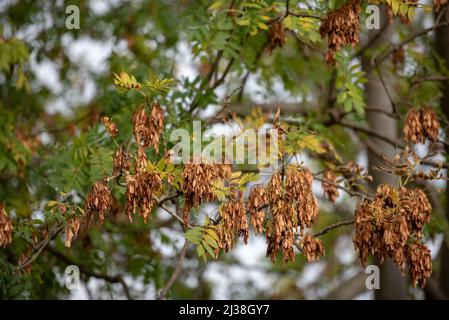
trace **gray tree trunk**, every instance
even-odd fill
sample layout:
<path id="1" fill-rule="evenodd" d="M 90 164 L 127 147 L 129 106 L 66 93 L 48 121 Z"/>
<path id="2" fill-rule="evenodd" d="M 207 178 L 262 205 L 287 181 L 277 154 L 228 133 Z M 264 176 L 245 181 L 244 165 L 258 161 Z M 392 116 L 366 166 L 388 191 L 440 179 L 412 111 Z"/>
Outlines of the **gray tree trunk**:
<path id="1" fill-rule="evenodd" d="M 449 249 L 445 242 L 443 242 L 441 254 L 441 258 L 440 275 L 439 281 L 440 287 L 446 296 L 449 296 Z M 440 56 L 445 62 L 447 67 L 449 67 L 449 26 L 437 29 L 436 34 L 436 47 L 437 51 Z M 441 99 L 441 108 L 446 117 L 449 118 L 449 82 L 445 80 L 443 90 L 443 95 Z M 449 201 L 447 201 L 449 198 L 449 187 L 446 187 L 446 217 L 449 222 Z M 449 11 L 449 5 L 446 5 L 446 10 Z M 448 137 L 445 138 L 449 141 Z M 446 152 L 449 152 L 447 149 Z M 443 21 L 445 20 L 443 17 Z M 445 13 L 449 14 L 448 12 Z"/>
<path id="2" fill-rule="evenodd" d="M 375 291 L 375 299 L 407 299 L 407 285 L 398 267 L 390 261 L 387 261 L 381 265 L 377 261 L 376 263 L 380 268 L 380 289 Z M 363 58 L 363 68 L 366 73 L 368 81 L 365 88 L 366 100 L 367 108 L 381 109 L 392 113 L 392 105 L 375 67 L 372 64 L 368 56 Z M 396 139 L 397 135 L 397 121 L 393 118 L 385 114 L 378 112 L 367 112 L 367 118 L 369 126 L 373 130 L 391 138 Z M 396 178 L 383 172 L 373 170 L 373 166 L 380 165 L 384 166 L 384 161 L 377 155 L 369 150 L 368 157 L 369 169 L 373 176 L 373 181 L 374 187 L 383 183 L 396 184 Z M 382 32 L 382 34 L 376 41 L 375 46 L 380 46 L 390 42 L 393 29 L 391 24 L 386 30 L 374 30 L 370 31 L 367 41 L 376 37 L 376 32 Z M 391 156 L 395 154 L 395 147 L 381 140 L 371 137 L 376 149 L 382 151 L 385 156 Z M 388 75 L 386 68 L 388 61 L 384 61 L 381 67 L 382 76 L 388 88 L 391 81 L 391 75 Z M 381 26 L 385 25 L 386 16 L 386 12 L 381 10 Z"/>

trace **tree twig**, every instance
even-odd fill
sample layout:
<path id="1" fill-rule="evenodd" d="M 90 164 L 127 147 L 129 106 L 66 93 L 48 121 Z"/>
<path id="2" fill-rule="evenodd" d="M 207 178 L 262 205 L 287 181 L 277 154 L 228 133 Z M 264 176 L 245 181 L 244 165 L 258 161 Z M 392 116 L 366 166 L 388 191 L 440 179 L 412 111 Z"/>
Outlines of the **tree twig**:
<path id="1" fill-rule="evenodd" d="M 187 249 L 189 244 L 189 240 L 185 240 L 185 242 L 179 254 L 179 257 L 178 262 L 174 271 L 172 275 L 166 285 L 160 292 L 157 298 L 157 300 L 163 300 L 166 296 L 168 292 L 174 284 L 179 276 L 182 270 L 184 260 Z"/>

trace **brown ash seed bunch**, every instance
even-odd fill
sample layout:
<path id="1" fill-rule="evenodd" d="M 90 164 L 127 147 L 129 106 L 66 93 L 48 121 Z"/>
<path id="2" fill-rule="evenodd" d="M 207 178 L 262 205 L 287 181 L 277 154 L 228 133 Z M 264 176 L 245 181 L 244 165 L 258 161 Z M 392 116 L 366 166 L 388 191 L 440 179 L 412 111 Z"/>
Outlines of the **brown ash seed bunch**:
<path id="1" fill-rule="evenodd" d="M 406 217 L 401 214 L 400 209 L 400 200 L 399 191 L 387 184 L 381 184 L 377 189 L 376 196 L 370 207 L 375 228 L 378 238 L 382 240 L 379 244 L 377 254 L 383 262 L 386 258 L 392 258 L 397 265 L 402 268 L 404 264 L 403 248 L 406 243 L 408 238 L 410 235 L 410 231 Z"/>
<path id="2" fill-rule="evenodd" d="M 267 225 L 266 236 L 267 242 L 267 246 L 266 257 L 269 257 L 273 264 L 276 260 L 277 253 L 282 250 L 283 260 L 284 263 L 295 260 L 295 254 L 293 249 L 294 235 L 293 229 L 286 229 L 280 234 L 275 234 L 271 220 Z"/>
<path id="3" fill-rule="evenodd" d="M 435 13 L 436 12 L 440 12 L 441 8 L 448 3 L 448 0 L 434 0 Z"/>
<path id="4" fill-rule="evenodd" d="M 122 145 L 116 152 L 113 158 L 113 168 L 112 175 L 114 176 L 118 176 L 124 172 L 129 172 L 131 164 L 130 165 L 129 156 L 125 151 L 125 149 Z"/>
<path id="5" fill-rule="evenodd" d="M 274 263 L 275 263 L 277 254 L 279 252 L 280 246 L 278 237 L 274 234 L 272 226 L 272 221 L 269 221 L 266 228 L 266 240 L 267 244 L 266 257 L 270 257 L 270 260 Z"/>
<path id="6" fill-rule="evenodd" d="M 250 214 L 251 220 L 251 224 L 253 225 L 255 234 L 262 234 L 265 215 L 264 207 L 268 205 L 268 197 L 266 193 L 265 188 L 261 185 L 257 185 L 252 188 L 249 195 L 248 202 L 248 210 Z"/>
<path id="7" fill-rule="evenodd" d="M 325 194 L 332 203 L 335 203 L 338 197 L 339 193 L 339 191 L 337 187 L 337 178 L 335 174 L 332 170 L 328 169 L 324 170 L 322 186 L 323 189 Z"/>
<path id="8" fill-rule="evenodd" d="M 326 36 L 328 37 L 328 52 L 326 58 L 326 62 L 333 64 L 335 63 L 336 52 L 340 50 L 341 46 L 349 44 L 356 45 L 359 41 L 359 16 L 361 11 L 360 0 L 349 0 L 339 8 L 331 11 L 323 18 L 319 31 L 322 38 Z"/>
<path id="9" fill-rule="evenodd" d="M 319 261 L 321 257 L 325 255 L 325 249 L 323 243 L 320 239 L 315 238 L 311 235 L 310 234 L 306 234 L 301 240 L 300 245 L 305 256 L 308 262 L 312 262 Z"/>
<path id="10" fill-rule="evenodd" d="M 111 199 L 109 187 L 107 181 L 103 180 L 98 180 L 92 187 L 87 195 L 85 203 L 84 208 L 86 215 L 89 215 L 96 212 L 101 223 L 105 222 L 104 221 L 104 217 L 105 213 L 110 209 Z"/>
<path id="11" fill-rule="evenodd" d="M 277 20 L 272 23 L 271 23 L 268 35 L 269 43 L 267 49 L 270 54 L 271 54 L 274 49 L 278 47 L 280 48 L 283 47 L 286 42 L 287 37 L 286 36 L 282 21 L 283 20 Z"/>
<path id="12" fill-rule="evenodd" d="M 77 236 L 80 228 L 80 221 L 76 218 L 71 218 L 66 222 L 65 233 L 65 247 L 70 248 L 73 238 Z"/>
<path id="13" fill-rule="evenodd" d="M 142 106 L 137 110 L 134 113 L 132 119 L 133 129 L 134 135 L 136 142 L 139 146 L 148 146 L 150 139 L 150 129 L 149 131 L 148 124 L 149 120 L 145 107 Z"/>
<path id="14" fill-rule="evenodd" d="M 272 219 L 267 226 L 266 236 L 267 240 L 267 257 L 270 256 L 273 263 L 278 251 L 282 250 L 283 254 L 283 262 L 294 261 L 295 257 L 293 249 L 294 235 L 294 227 L 293 222 L 296 215 L 293 205 L 285 200 L 281 200 L 271 207 Z"/>
<path id="15" fill-rule="evenodd" d="M 8 215 L 3 205 L 0 204 L 0 247 L 5 247 L 11 243 L 12 241 L 13 228 L 11 220 Z"/>
<path id="16" fill-rule="evenodd" d="M 186 199 L 183 212 L 183 217 L 184 225 L 188 224 L 190 210 L 191 208 L 199 205 L 204 202 L 210 202 L 216 200 L 216 194 L 214 190 L 214 183 L 218 180 L 229 180 L 232 172 L 231 166 L 226 164 L 219 164 L 202 162 L 198 163 L 193 162 L 185 164 L 181 177 L 184 181 L 181 187 Z"/>
<path id="17" fill-rule="evenodd" d="M 422 230 L 425 224 L 428 224 L 430 221 L 430 216 L 432 208 L 430 203 L 425 193 L 420 189 L 409 189 L 402 187 L 399 192 L 401 204 L 400 206 L 401 214 L 406 217 L 411 230 L 414 234 L 415 237 L 420 238 L 422 237 Z"/>
<path id="18" fill-rule="evenodd" d="M 423 244 L 418 242 L 414 242 L 407 246 L 405 252 L 406 252 L 407 262 L 411 279 L 413 287 L 415 287 L 417 283 L 423 289 L 425 285 L 427 280 L 431 275 L 432 271 L 432 264 L 431 253 L 429 249 Z"/>
<path id="19" fill-rule="evenodd" d="M 235 239 L 235 232 L 231 229 L 225 227 L 223 223 L 222 223 L 217 226 L 217 234 L 219 239 L 218 244 L 219 249 L 222 249 L 228 252 L 234 247 Z"/>
<path id="20" fill-rule="evenodd" d="M 110 136 L 114 137 L 117 136 L 117 135 L 119 131 L 116 125 L 112 120 L 112 119 L 106 116 L 102 116 L 104 117 L 101 117 L 101 122 Z"/>
<path id="21" fill-rule="evenodd" d="M 238 194 L 232 194 L 231 199 L 221 204 L 219 211 L 221 216 L 223 220 L 223 225 L 227 232 L 231 231 L 236 232 L 239 236 L 243 236 L 245 245 L 247 243 L 249 235 L 249 228 L 247 219 L 246 214 L 246 209 L 243 201 L 241 192 L 238 192 Z"/>
<path id="22" fill-rule="evenodd" d="M 309 228 L 316 219 L 318 215 L 318 207 L 317 200 L 312 191 L 312 187 L 313 177 L 310 171 L 306 168 L 302 168 L 300 174 L 301 179 L 300 196 L 296 205 L 297 215 L 298 220 L 299 224 L 302 228 Z"/>
<path id="23" fill-rule="evenodd" d="M 184 181 L 182 187 L 182 191 L 185 193 L 186 197 L 192 199 L 192 205 L 195 206 L 200 204 L 203 202 L 215 201 L 216 197 L 213 186 L 214 182 L 218 180 L 229 180 L 232 170 L 230 166 L 225 164 L 203 163 L 187 163 L 185 166 L 181 176 Z"/>
<path id="24" fill-rule="evenodd" d="M 420 286 L 424 284 L 431 272 L 431 259 L 427 248 L 419 244 L 410 245 L 410 241 L 414 241 L 421 236 L 423 226 L 430 221 L 431 206 L 424 192 L 419 189 L 408 189 L 404 187 L 396 189 L 386 184 L 378 186 L 374 200 L 366 199 L 358 205 L 355 216 L 355 226 L 354 245 L 359 254 L 361 262 L 364 266 L 369 255 L 376 255 L 383 261 L 390 258 L 404 271 L 407 260 L 411 277 L 414 283 L 418 282 Z"/>
<path id="25" fill-rule="evenodd" d="M 374 232 L 374 227 L 371 222 L 372 218 L 370 207 L 371 201 L 365 199 L 359 203 L 355 212 L 355 234 L 353 240 L 354 246 L 359 255 L 362 265 L 365 266 L 369 255 L 374 255 L 377 251 L 377 247 L 378 243 L 376 235 Z"/>
<path id="26" fill-rule="evenodd" d="M 434 142 L 438 140 L 438 136 L 440 125 L 435 112 L 430 108 L 429 107 L 425 107 L 421 109 L 421 116 L 423 124 L 424 131 L 426 135 L 429 140 Z"/>
<path id="27" fill-rule="evenodd" d="M 278 201 L 283 199 L 284 195 L 283 185 L 281 176 L 279 172 L 277 170 L 272 176 L 267 186 L 268 198 L 271 206 L 277 203 Z"/>
<path id="28" fill-rule="evenodd" d="M 412 109 L 407 113 L 403 129 L 404 136 L 404 140 L 408 142 L 424 144 L 428 138 L 431 141 L 438 141 L 438 134 L 440 126 L 435 113 L 431 108 L 424 107 L 418 109 L 416 108 Z"/>
<path id="29" fill-rule="evenodd" d="M 159 174 L 147 172 L 138 172 L 133 176 L 128 174 L 126 177 L 126 185 L 127 187 L 125 195 L 127 200 L 126 207 L 126 211 L 129 221 L 132 222 L 132 214 L 135 214 L 136 210 L 139 210 L 139 215 L 143 218 L 145 223 L 147 222 L 155 203 L 154 196 L 157 192 L 159 192 L 162 186 L 162 179 Z"/>
<path id="30" fill-rule="evenodd" d="M 153 146 L 157 153 L 158 150 L 160 138 L 163 132 L 163 128 L 164 114 L 162 109 L 159 103 L 155 102 L 152 106 L 152 110 L 150 116 L 148 120 L 149 131 L 148 142 L 149 145 Z"/>

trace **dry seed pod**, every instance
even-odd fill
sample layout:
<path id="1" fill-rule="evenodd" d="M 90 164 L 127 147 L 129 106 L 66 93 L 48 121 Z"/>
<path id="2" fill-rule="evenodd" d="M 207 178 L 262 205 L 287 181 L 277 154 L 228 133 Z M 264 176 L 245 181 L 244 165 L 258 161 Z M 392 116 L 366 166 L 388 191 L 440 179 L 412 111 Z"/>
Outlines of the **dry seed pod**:
<path id="1" fill-rule="evenodd" d="M 133 115 L 132 122 L 133 126 L 133 130 L 136 142 L 139 146 L 147 146 L 150 139 L 150 134 L 148 126 L 148 117 L 146 112 L 145 107 L 140 107 Z"/>
<path id="2" fill-rule="evenodd" d="M 149 129 L 148 144 L 154 147 L 157 153 L 158 150 L 160 138 L 163 132 L 163 122 L 164 118 L 163 111 L 160 105 L 157 102 L 152 104 L 152 110 L 150 116 L 148 120 L 149 122 Z"/>
<path id="3" fill-rule="evenodd" d="M 132 215 L 139 209 L 139 215 L 143 218 L 145 223 L 146 223 L 153 208 L 155 203 L 154 196 L 157 192 L 159 192 L 162 186 L 162 178 L 156 173 L 142 172 L 138 172 L 133 176 L 128 174 L 126 177 L 126 181 L 127 189 L 125 195 L 127 200 L 126 207 L 126 212 L 131 223 L 132 221 Z"/>
<path id="4" fill-rule="evenodd" d="M 319 261 L 321 257 L 325 255 L 325 250 L 323 244 L 321 240 L 313 237 L 312 235 L 308 234 L 301 239 L 301 243 L 300 244 L 303 252 L 308 262 L 312 262 Z"/>
<path id="5" fill-rule="evenodd" d="M 12 238 L 13 228 L 11 220 L 8 216 L 8 215 L 3 205 L 0 204 L 0 247 L 5 247 L 11 243 L 12 242 Z"/>
<path id="6" fill-rule="evenodd" d="M 283 25 L 282 20 L 278 20 L 271 23 L 268 35 L 269 41 L 268 48 L 267 48 L 270 54 L 271 54 L 274 49 L 278 47 L 283 47 L 283 46 L 286 42 L 286 38 L 285 31 Z"/>
<path id="7" fill-rule="evenodd" d="M 71 218 L 66 222 L 65 233 L 65 247 L 70 248 L 73 238 L 76 237 L 80 228 L 80 223 L 78 219 L 76 218 Z"/>
<path id="8" fill-rule="evenodd" d="M 129 172 L 130 168 L 130 163 L 128 159 L 128 155 L 125 151 L 124 147 L 122 145 L 116 152 L 113 159 L 113 170 L 112 175 L 115 176 L 122 174 L 122 172 Z"/>
<path id="9" fill-rule="evenodd" d="M 235 241 L 235 234 L 233 230 L 225 227 L 224 224 L 220 224 L 217 228 L 217 234 L 219 239 L 218 244 L 219 248 L 224 250 L 228 252 L 233 248 Z"/>
<path id="10" fill-rule="evenodd" d="M 422 229 L 424 225 L 430 223 L 430 216 L 432 208 L 430 203 L 427 197 L 424 192 L 420 189 L 413 189 L 401 188 L 400 192 L 401 206 L 401 212 L 407 219 L 411 230 L 415 233 L 416 237 L 421 238 L 422 234 Z"/>
<path id="11" fill-rule="evenodd" d="M 425 285 L 427 280 L 431 275 L 432 271 L 432 267 L 431 252 L 423 243 L 415 242 L 410 245 L 407 245 L 406 252 L 408 266 L 411 279 L 413 287 L 415 287 L 417 283 L 423 289 Z"/>
<path id="12" fill-rule="evenodd" d="M 104 116 L 101 118 L 101 122 L 110 136 L 115 137 L 118 133 L 119 130 L 118 129 L 116 125 L 112 120 L 112 119 L 106 116 Z"/>
<path id="13" fill-rule="evenodd" d="M 339 194 L 339 192 L 337 186 L 337 178 L 335 174 L 332 170 L 328 169 L 326 169 L 323 175 L 323 178 L 322 187 L 329 200 L 333 203 L 335 203 Z"/>
<path id="14" fill-rule="evenodd" d="M 192 199 L 192 205 L 195 206 L 200 204 L 203 202 L 208 202 L 216 200 L 216 196 L 213 185 L 217 180 L 229 180 L 232 170 L 230 166 L 225 164 L 203 163 L 186 163 L 181 176 L 184 181 L 182 186 L 182 190 L 185 194 L 187 198 Z"/>
<path id="15" fill-rule="evenodd" d="M 109 210 L 111 201 L 109 188 L 108 183 L 104 180 L 99 180 L 93 185 L 91 189 L 87 195 L 85 203 L 85 208 L 86 216 L 96 212 L 101 223 L 105 222 L 104 221 L 104 214 Z"/>
<path id="16" fill-rule="evenodd" d="M 440 125 L 437 119 L 437 117 L 434 111 L 430 108 L 426 107 L 421 109 L 421 116 L 423 124 L 424 131 L 426 135 L 429 140 L 434 142 L 438 140 L 438 136 Z"/>
<path id="17" fill-rule="evenodd" d="M 339 8 L 331 11 L 322 19 L 322 22 L 319 30 L 322 38 L 324 38 L 327 34 L 328 40 L 328 51 L 326 59 L 327 62 L 333 64 L 335 63 L 336 52 L 340 50 L 341 46 L 349 44 L 356 45 L 359 41 L 359 15 L 361 11 L 360 4 L 360 0 L 349 0 Z"/>
<path id="18" fill-rule="evenodd" d="M 427 139 L 434 142 L 438 140 L 438 134 L 440 126 L 435 113 L 431 108 L 424 107 L 419 109 L 415 108 L 410 110 L 409 111 L 406 116 L 404 125 L 403 130 L 404 136 L 404 140 L 408 142 L 424 144 Z"/>
<path id="19" fill-rule="evenodd" d="M 264 187 L 260 185 L 253 187 L 250 192 L 248 200 L 248 208 L 250 215 L 251 219 L 251 223 L 254 228 L 255 234 L 262 234 L 265 215 L 264 207 L 268 205 L 268 198 Z"/>

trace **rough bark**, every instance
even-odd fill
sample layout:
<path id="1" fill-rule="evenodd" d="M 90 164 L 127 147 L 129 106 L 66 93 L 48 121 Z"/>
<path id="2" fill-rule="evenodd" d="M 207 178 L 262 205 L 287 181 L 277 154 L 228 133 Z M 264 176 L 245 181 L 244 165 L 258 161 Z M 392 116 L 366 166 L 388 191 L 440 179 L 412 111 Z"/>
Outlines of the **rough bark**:
<path id="1" fill-rule="evenodd" d="M 447 296 L 449 296 L 449 249 L 447 245 L 443 242 L 441 254 L 441 261 L 439 283 L 441 289 L 443 293 Z M 436 49 L 441 58 L 445 61 L 446 67 L 449 67 L 449 26 L 443 27 L 436 30 Z M 449 82 L 445 81 L 443 84 L 442 96 L 441 101 L 441 108 L 446 117 L 449 118 Z M 446 217 L 449 222 L 449 201 L 446 201 Z M 446 188 L 446 199 L 449 199 L 449 188 Z M 447 4 L 445 9 L 447 14 L 449 14 L 449 7 Z M 445 151 L 449 153 L 449 149 Z"/>
<path id="2" fill-rule="evenodd" d="M 407 299 L 407 287 L 406 282 L 397 266 L 390 261 L 387 261 L 381 265 L 376 261 L 380 268 L 380 289 L 376 290 L 375 295 L 375 299 Z M 366 100 L 366 105 L 367 109 L 381 109 L 387 112 L 392 112 L 393 107 L 376 69 L 369 57 L 365 56 L 363 59 L 363 68 L 366 73 L 368 81 L 365 88 Z M 367 118 L 370 128 L 375 131 L 394 140 L 397 138 L 397 120 L 381 112 L 367 112 Z M 384 161 L 375 154 L 368 150 L 368 158 L 369 168 L 372 173 L 374 187 L 382 183 L 396 184 L 395 177 L 372 169 L 377 165 L 383 165 Z M 375 47 L 382 46 L 390 42 L 393 29 L 393 24 L 383 30 L 374 30 L 370 31 L 367 41 L 371 41 L 376 38 Z M 371 137 L 376 145 L 376 149 L 382 151 L 385 156 L 391 156 L 395 154 L 395 148 L 384 141 Z M 385 84 L 391 93 L 391 87 L 392 78 L 388 73 L 388 61 L 386 61 L 379 67 Z M 386 12 L 381 10 L 381 25 L 384 25 L 386 18 Z M 380 36 L 375 34 L 382 32 Z"/>

